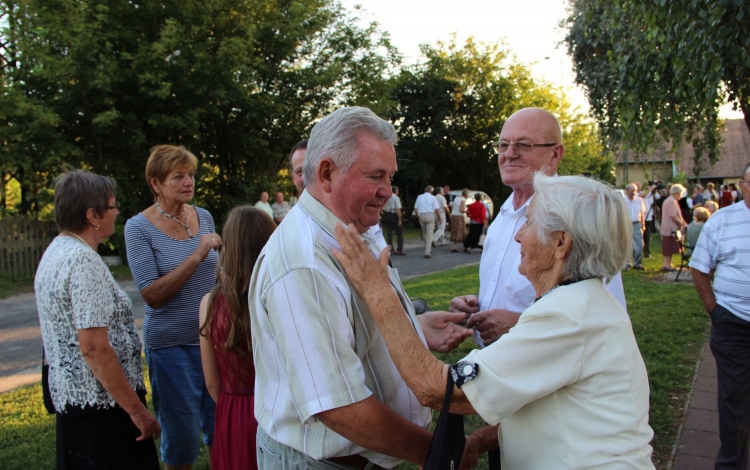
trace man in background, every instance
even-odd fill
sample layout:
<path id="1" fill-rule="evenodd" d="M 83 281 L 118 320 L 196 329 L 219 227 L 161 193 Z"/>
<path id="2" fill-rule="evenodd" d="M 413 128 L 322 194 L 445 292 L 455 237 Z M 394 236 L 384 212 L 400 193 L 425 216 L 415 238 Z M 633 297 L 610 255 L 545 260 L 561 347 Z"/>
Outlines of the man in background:
<path id="1" fill-rule="evenodd" d="M 717 365 L 718 399 L 720 449 L 715 460 L 715 470 L 743 470 L 747 469 L 750 437 L 750 296 L 748 286 L 750 275 L 750 164 L 745 166 L 739 185 L 745 202 L 723 208 L 708 218 L 698 239 L 689 264 L 695 287 L 711 320 L 710 346 Z"/>
<path id="2" fill-rule="evenodd" d="M 391 253 L 400 256 L 407 255 L 403 250 L 403 237 L 402 214 L 402 205 L 399 196 L 399 188 L 393 184 L 392 189 L 393 196 L 386 202 L 384 209 L 384 224 L 386 228 L 387 242 L 391 247 Z M 394 251 L 393 240 L 393 232 L 395 231 L 397 238 L 397 247 Z"/>
<path id="3" fill-rule="evenodd" d="M 440 216 L 440 208 L 436 199 L 433 195 L 434 187 L 430 185 L 425 187 L 425 192 L 416 198 L 414 211 L 419 220 L 422 232 L 422 236 L 425 242 L 424 258 L 431 258 L 431 252 L 433 244 L 433 239 L 436 221 Z"/>
<path id="4" fill-rule="evenodd" d="M 445 246 L 448 242 L 445 237 L 447 222 L 450 212 L 446 199 L 443 194 L 443 188 L 439 186 L 436 190 L 435 198 L 440 209 L 436 223 L 437 227 L 434 236 L 435 245 L 441 246 Z"/>
<path id="5" fill-rule="evenodd" d="M 275 194 L 275 202 L 271 206 L 273 213 L 273 218 L 277 225 L 280 224 L 291 208 L 290 204 L 284 200 L 284 196 L 283 192 L 279 191 Z"/>
<path id="6" fill-rule="evenodd" d="M 632 268 L 638 270 L 642 270 L 646 269 L 642 266 L 643 248 L 643 232 L 645 225 L 645 215 L 646 209 L 643 199 L 636 194 L 637 190 L 637 186 L 633 183 L 626 185 L 626 204 L 628 208 L 632 226 L 633 248 L 633 265 L 627 264 L 626 269 Z"/>
<path id="7" fill-rule="evenodd" d="M 255 207 L 264 211 L 273 219 L 274 217 L 273 210 L 271 206 L 268 202 L 269 196 L 268 192 L 264 191 L 260 195 L 260 200 L 255 203 L 254 207 Z"/>

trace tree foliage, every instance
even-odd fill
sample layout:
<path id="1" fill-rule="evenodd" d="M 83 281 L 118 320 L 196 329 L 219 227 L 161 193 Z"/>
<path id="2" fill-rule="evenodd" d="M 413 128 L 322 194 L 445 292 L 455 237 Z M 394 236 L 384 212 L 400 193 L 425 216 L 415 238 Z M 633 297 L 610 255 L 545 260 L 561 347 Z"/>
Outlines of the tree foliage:
<path id="1" fill-rule="evenodd" d="M 530 70 L 517 62 L 514 56 L 501 44 L 477 44 L 471 37 L 462 45 L 456 44 L 455 36 L 451 41 L 434 46 L 422 45 L 423 62 L 402 72 L 394 89 L 394 98 L 398 104 L 391 110 L 391 117 L 399 132 L 397 184 L 406 188 L 401 198 L 414 199 L 427 184 L 439 185 L 450 184 L 455 190 L 467 187 L 488 192 L 497 202 L 508 196 L 510 190 L 501 184 L 496 154 L 490 144 L 498 135 L 505 121 L 513 112 L 525 107 L 536 106 L 548 109 L 559 117 L 564 130 L 566 153 L 561 170 L 611 179 L 612 161 L 603 154 L 595 127 L 580 114 L 572 110 L 569 103 L 547 83 L 533 79 Z"/>
<path id="2" fill-rule="evenodd" d="M 220 221 L 234 204 L 255 201 L 259 192 L 292 184 L 279 179 L 279 170 L 285 167 L 289 149 L 309 132 L 313 122 L 340 104 L 365 103 L 382 112 L 388 105 L 388 75 L 400 58 L 375 24 L 359 28 L 356 16 L 331 0 L 167 0 L 141 3 L 106 0 L 15 0 L 2 3 L 3 94 L 0 98 L 2 172 L 21 181 L 24 204 L 21 212 L 33 216 L 40 203 L 34 200 L 64 163 L 115 176 L 125 218 L 149 205 L 151 196 L 142 175 L 150 147 L 164 143 L 184 145 L 199 157 L 201 168 L 197 184 L 198 203 L 205 205 Z"/>
<path id="3" fill-rule="evenodd" d="M 750 29 L 748 25 L 750 4 L 745 0 L 660 0 L 611 2 L 602 0 L 571 0 L 568 20 L 569 32 L 565 40 L 575 65 L 578 83 L 585 86 L 593 113 L 610 144 L 626 146 L 642 153 L 659 140 L 672 141 L 678 146 L 685 139 L 692 142 L 696 150 L 695 170 L 698 175 L 707 163 L 713 164 L 718 158 L 718 150 L 721 143 L 721 125 L 717 109 L 726 101 L 741 109 L 750 129 Z"/>

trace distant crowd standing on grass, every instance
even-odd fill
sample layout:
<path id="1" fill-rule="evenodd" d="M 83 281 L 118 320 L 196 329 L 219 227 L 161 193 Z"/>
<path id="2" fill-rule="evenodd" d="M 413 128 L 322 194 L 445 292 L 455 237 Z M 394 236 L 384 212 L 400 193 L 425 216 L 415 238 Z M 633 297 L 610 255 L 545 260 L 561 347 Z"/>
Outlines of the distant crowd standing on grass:
<path id="1" fill-rule="evenodd" d="M 750 410 L 750 301 L 745 284 L 750 274 L 750 164 L 736 187 L 700 186 L 627 184 L 623 198 L 614 188 L 581 176 L 555 176 L 565 151 L 560 123 L 543 108 L 521 108 L 506 120 L 494 144 L 501 181 L 513 191 L 492 219 L 481 194 L 466 190 L 449 202 L 450 188 L 427 186 L 415 205 L 425 242 L 424 256 L 430 259 L 433 244 L 445 245 L 450 231 L 451 251 L 482 249 L 477 290 L 451 299 L 449 311 L 417 314 L 388 256 L 403 255 L 404 207 L 391 181 L 397 169 L 395 128 L 365 107 L 344 107 L 327 116 L 289 154 L 289 168 L 296 194 L 287 202 L 282 191 L 261 191 L 257 204 L 232 209 L 220 237 L 209 212 L 192 204 L 198 158 L 182 146 L 158 145 L 152 149 L 144 173 L 155 202 L 125 223 L 126 252 L 133 277 L 146 303 L 143 336 L 155 417 L 147 411 L 140 345 L 129 301 L 95 251 L 98 244 L 112 234 L 118 210 L 112 179 L 77 170 L 60 177 L 55 185 L 55 218 L 61 232 L 44 254 L 34 283 L 49 370 L 47 387 L 56 417 L 58 468 L 158 468 L 157 443 L 165 469 L 191 469 L 203 444 L 214 468 L 304 469 L 391 468 L 404 460 L 422 466 L 436 439 L 429 430 L 432 408 L 441 408 L 445 390 L 452 390 L 454 413 L 478 413 L 492 425 L 473 432 L 453 461 L 455 468 L 473 468 L 480 454 L 490 451 L 503 469 L 628 468 L 651 469 L 648 379 L 630 324 L 621 275 L 623 269 L 643 270 L 642 258 L 651 257 L 650 236 L 660 232 L 664 271 L 673 271 L 672 257 L 680 253 L 689 258 L 695 286 L 712 320 L 711 347 L 718 365 L 721 450 L 716 468 L 744 468 L 747 463 Z M 449 352 L 471 335 L 478 348 L 457 364 L 442 364 L 427 351 Z"/>

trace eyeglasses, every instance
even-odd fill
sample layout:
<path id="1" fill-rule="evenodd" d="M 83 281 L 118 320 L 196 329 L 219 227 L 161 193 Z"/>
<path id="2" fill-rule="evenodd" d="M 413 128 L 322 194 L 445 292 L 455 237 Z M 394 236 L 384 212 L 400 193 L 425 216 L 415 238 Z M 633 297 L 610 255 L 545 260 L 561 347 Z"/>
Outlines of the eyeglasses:
<path id="1" fill-rule="evenodd" d="M 503 155 L 507 153 L 509 148 L 512 147 L 514 152 L 520 155 L 525 155 L 529 154 L 537 147 L 551 147 L 559 144 L 556 143 L 549 143 L 537 144 L 521 141 L 515 142 L 498 141 L 500 142 L 492 142 L 492 145 L 499 155 Z"/>
<path id="2" fill-rule="evenodd" d="M 105 206 L 105 209 L 109 210 L 113 209 L 120 210 L 120 206 L 119 203 L 115 203 L 114 205 L 109 205 Z"/>

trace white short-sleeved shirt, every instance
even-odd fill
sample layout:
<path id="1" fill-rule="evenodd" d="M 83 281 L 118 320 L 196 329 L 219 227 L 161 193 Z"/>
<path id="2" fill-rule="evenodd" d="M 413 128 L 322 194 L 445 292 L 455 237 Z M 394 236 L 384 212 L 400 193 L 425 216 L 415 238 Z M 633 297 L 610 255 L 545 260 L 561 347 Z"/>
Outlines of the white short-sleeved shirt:
<path id="1" fill-rule="evenodd" d="M 420 215 L 429 213 L 433 213 L 441 207 L 438 204 L 437 199 L 431 193 L 425 192 L 418 196 L 415 202 L 415 208 Z"/>
<path id="2" fill-rule="evenodd" d="M 625 201 L 628 208 L 631 222 L 635 223 L 641 221 L 641 215 L 644 214 L 645 216 L 646 208 L 643 199 L 635 195 L 632 201 L 626 197 Z"/>
<path id="3" fill-rule="evenodd" d="M 704 225 L 693 252 L 689 266 L 706 274 L 715 269 L 713 288 L 716 301 L 739 318 L 750 322 L 750 208 L 742 202 L 721 209 L 711 216 Z"/>
<path id="4" fill-rule="evenodd" d="M 590 279 L 555 289 L 526 310 L 514 327 L 494 343 L 483 349 L 473 351 L 464 359 L 480 365 L 476 378 L 464 384 L 462 390 L 478 414 L 490 424 L 501 423 L 498 433 L 504 470 L 587 469 L 653 469 L 650 441 L 654 434 L 648 423 L 649 387 L 646 369 L 635 339 L 628 313 L 603 287 L 601 279 Z"/>
<path id="5" fill-rule="evenodd" d="M 125 376 L 133 390 L 145 391 L 141 358 L 142 345 L 135 326 L 130 298 L 118 285 L 100 256 L 81 241 L 67 236 L 59 236 L 52 241 L 43 255 L 35 277 L 35 294 L 46 356 L 49 364 L 49 383 L 52 400 L 57 411 L 62 412 L 68 404 L 75 407 L 112 408 L 118 404 L 97 379 L 82 356 L 77 329 L 107 327 L 107 336 Z"/>
<path id="6" fill-rule="evenodd" d="M 397 213 L 398 210 L 402 209 L 400 198 L 394 193 L 386 203 L 384 207 L 384 211 L 390 213 Z"/>

